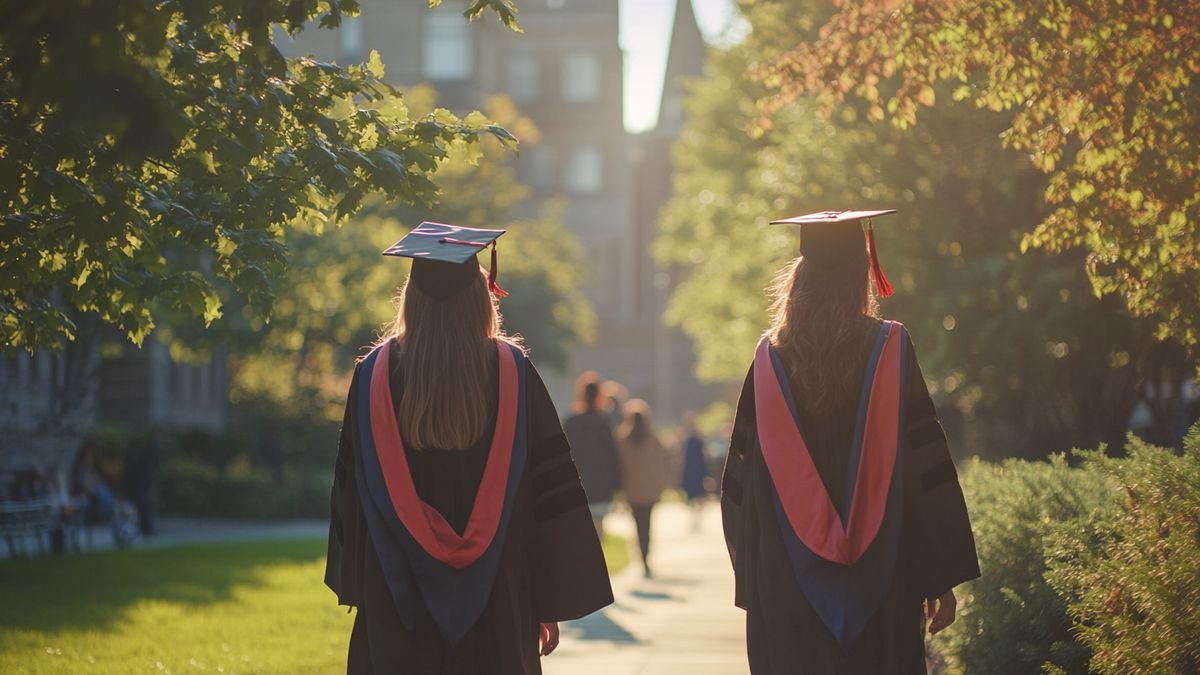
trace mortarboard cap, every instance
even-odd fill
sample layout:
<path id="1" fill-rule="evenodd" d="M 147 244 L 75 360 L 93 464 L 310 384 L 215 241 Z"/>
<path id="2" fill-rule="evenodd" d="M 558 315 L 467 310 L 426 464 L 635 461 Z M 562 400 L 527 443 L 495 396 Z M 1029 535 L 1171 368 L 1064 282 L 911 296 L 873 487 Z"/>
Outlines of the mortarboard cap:
<path id="1" fill-rule="evenodd" d="M 801 254 L 808 259 L 831 262 L 860 252 L 863 242 L 856 232 L 861 233 L 861 229 L 847 228 L 843 223 L 856 223 L 866 220 L 866 245 L 874 281 L 881 297 L 890 297 L 894 292 L 881 267 L 874 235 L 872 218 L 896 213 L 895 209 L 867 211 L 823 211 L 790 218 L 771 221 L 771 224 L 793 224 L 801 226 Z"/>
<path id="2" fill-rule="evenodd" d="M 470 284 L 481 273 L 477 253 L 484 248 L 491 247 L 491 265 L 488 278 L 490 290 L 499 297 L 506 297 L 507 293 L 496 284 L 497 267 L 495 241 L 507 231 L 470 228 L 448 224 L 425 222 L 384 251 L 382 255 L 413 258 L 413 265 L 410 281 L 422 291 L 436 299 L 444 301 Z"/>

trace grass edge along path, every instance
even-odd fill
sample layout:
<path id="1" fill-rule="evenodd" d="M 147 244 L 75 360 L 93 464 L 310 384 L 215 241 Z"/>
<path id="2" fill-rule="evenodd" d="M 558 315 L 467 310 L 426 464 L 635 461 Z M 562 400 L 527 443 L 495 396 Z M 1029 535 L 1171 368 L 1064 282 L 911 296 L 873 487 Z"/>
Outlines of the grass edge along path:
<path id="1" fill-rule="evenodd" d="M 67 673 L 121 674 L 134 673 L 342 673 L 352 619 L 323 584 L 325 539 L 304 539 L 191 545 L 171 548 L 92 552 L 61 557 L 0 561 L 0 672 L 33 675 Z M 611 574 L 629 563 L 629 542 L 611 533 L 602 541 Z"/>

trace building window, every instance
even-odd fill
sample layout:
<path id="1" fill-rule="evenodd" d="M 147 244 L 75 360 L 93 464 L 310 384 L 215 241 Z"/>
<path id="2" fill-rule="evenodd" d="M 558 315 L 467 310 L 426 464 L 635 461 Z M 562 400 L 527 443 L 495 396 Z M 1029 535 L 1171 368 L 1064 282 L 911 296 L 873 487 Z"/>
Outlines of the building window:
<path id="1" fill-rule="evenodd" d="M 521 151 L 519 169 L 521 181 L 531 187 L 541 190 L 550 190 L 555 188 L 557 168 L 556 156 L 552 146 L 540 144 Z"/>
<path id="2" fill-rule="evenodd" d="M 459 81 L 469 79 L 473 73 L 474 51 L 467 20 L 455 9 L 446 3 L 437 9 L 428 11 L 425 16 L 425 29 L 423 37 L 422 60 L 422 73 L 425 78 L 434 81 Z"/>
<path id="3" fill-rule="evenodd" d="M 517 54 L 512 56 L 508 63 L 508 90 L 513 99 L 518 102 L 526 102 L 536 100 L 540 93 L 540 70 L 538 61 L 533 54 Z"/>
<path id="4" fill-rule="evenodd" d="M 358 17 L 343 17 L 338 31 L 340 59 L 345 63 L 356 63 L 364 60 L 363 45 L 363 29 L 362 16 Z"/>
<path id="5" fill-rule="evenodd" d="M 176 383 L 176 393 L 177 401 L 182 402 L 191 402 L 193 390 L 193 373 L 188 365 L 176 363 L 174 366 L 178 379 Z"/>
<path id="6" fill-rule="evenodd" d="M 601 72 L 599 59 L 593 54 L 569 54 L 562 61 L 562 79 L 561 86 L 562 98 L 569 102 L 588 102 L 598 100 L 600 96 Z"/>
<path id="7" fill-rule="evenodd" d="M 585 145 L 576 147 L 572 152 L 566 165 L 564 181 L 567 189 L 575 193 L 586 194 L 599 192 L 603 186 L 603 159 L 599 147 Z"/>

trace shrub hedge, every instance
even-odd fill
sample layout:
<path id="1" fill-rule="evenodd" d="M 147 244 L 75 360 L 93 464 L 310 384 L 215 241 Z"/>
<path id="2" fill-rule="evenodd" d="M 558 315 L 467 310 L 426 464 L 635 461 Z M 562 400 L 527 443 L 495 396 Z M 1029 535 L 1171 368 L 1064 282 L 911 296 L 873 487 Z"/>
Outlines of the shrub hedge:
<path id="1" fill-rule="evenodd" d="M 1103 450 L 1075 452 L 1081 466 L 1072 467 L 1062 455 L 1041 463 L 1013 459 L 996 465 L 972 459 L 961 472 L 980 558 L 982 577 L 960 589 L 959 620 L 933 643 L 953 672 L 986 673 L 1200 673 L 1200 424 L 1189 434 L 1183 455 L 1130 438 L 1125 458 L 1106 457 Z"/>
<path id="2" fill-rule="evenodd" d="M 338 425 L 319 420 L 266 417 L 251 419 L 245 415 L 223 433 L 111 425 L 98 428 L 92 436 L 100 450 L 100 463 L 120 493 L 124 488 L 123 475 L 130 456 L 139 449 L 152 452 L 152 478 L 157 492 L 155 504 L 159 512 L 195 516 L 262 520 L 328 517 L 329 493 L 337 447 Z"/>
<path id="3" fill-rule="evenodd" d="M 236 463 L 222 470 L 190 458 L 171 458 L 164 464 L 159 478 L 158 507 L 165 512 L 195 516 L 227 518 L 272 520 L 304 518 L 326 518 L 329 514 L 329 496 L 332 483 L 332 471 L 322 472 L 286 470 L 281 473 Z"/>
<path id="4" fill-rule="evenodd" d="M 1045 663 L 1054 664 L 1068 673 L 1087 673 L 1088 651 L 1075 640 L 1065 604 L 1047 583 L 1045 551 L 1054 534 L 1056 524 L 1082 517 L 1096 517 L 1110 505 L 1108 486 L 1103 477 L 1094 472 L 1071 468 L 1062 455 L 1040 462 L 1011 459 L 997 465 L 973 459 L 964 467 L 961 478 L 971 516 L 983 576 L 961 588 L 958 620 L 935 643 L 952 669 L 982 675 L 1039 672 Z"/>
<path id="5" fill-rule="evenodd" d="M 1186 437 L 1183 455 L 1130 438 L 1127 459 L 1112 459 L 1099 452 L 1083 453 L 1086 469 L 1105 476 L 1116 487 L 1114 517 L 1095 521 L 1077 520 L 1060 526 L 1049 556 L 1047 580 L 1066 602 L 1079 641 L 1093 652 L 1089 667 L 1096 673 L 1200 673 L 1200 425 Z"/>

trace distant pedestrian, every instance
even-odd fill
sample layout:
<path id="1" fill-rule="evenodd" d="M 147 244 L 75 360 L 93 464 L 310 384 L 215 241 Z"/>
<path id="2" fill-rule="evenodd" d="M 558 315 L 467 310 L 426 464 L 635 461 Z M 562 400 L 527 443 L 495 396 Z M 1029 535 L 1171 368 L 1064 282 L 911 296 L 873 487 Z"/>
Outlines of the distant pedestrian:
<path id="1" fill-rule="evenodd" d="M 70 494 L 72 498 L 83 499 L 85 506 L 85 522 L 91 524 L 111 522 L 114 513 L 115 501 L 111 482 L 100 463 L 95 442 L 90 439 L 85 439 L 78 450 L 72 465 L 70 476 Z"/>
<path id="2" fill-rule="evenodd" d="M 577 378 L 574 413 L 564 421 L 563 427 L 586 494 L 594 525 L 599 536 L 603 537 L 603 521 L 611 507 L 614 494 L 621 484 L 620 468 L 612 429 L 602 407 L 601 392 L 602 378 L 593 371 L 586 371 Z"/>
<path id="3" fill-rule="evenodd" d="M 690 412 L 684 416 L 681 429 L 682 441 L 681 445 L 682 463 L 680 486 L 684 493 L 693 512 L 693 530 L 699 530 L 703 508 L 708 496 L 707 481 L 708 473 L 704 439 L 698 432 L 694 413 Z"/>
<path id="4" fill-rule="evenodd" d="M 129 447 L 122 480 L 124 492 L 137 508 L 138 533 L 144 537 L 153 537 L 157 533 L 154 518 L 154 504 L 156 497 L 159 454 L 155 435 L 151 432 L 140 437 Z"/>
<path id="5" fill-rule="evenodd" d="M 643 400 L 633 399 L 624 405 L 624 420 L 618 431 L 618 450 L 622 468 L 624 497 L 632 509 L 645 577 L 652 576 L 648 559 L 651 545 L 651 514 L 654 506 L 660 501 L 663 490 L 668 486 L 669 457 L 666 449 L 656 434 L 648 405 Z"/>
<path id="6" fill-rule="evenodd" d="M 844 673 L 925 674 L 924 632 L 938 633 L 955 620 L 954 586 L 980 575 L 973 537 L 956 471 L 906 329 L 900 323 L 879 319 L 870 276 L 885 296 L 891 289 L 880 269 L 872 233 L 865 236 L 858 220 L 883 213 L 827 212 L 793 220 L 801 223 L 801 256 L 781 272 L 775 285 L 772 324 L 760 342 L 741 393 L 722 485 L 723 522 L 736 579 L 735 604 L 745 609 L 750 671 L 765 674 Z"/>
<path id="7" fill-rule="evenodd" d="M 624 418 L 624 405 L 629 399 L 629 391 L 621 382 L 610 380 L 603 383 L 601 387 L 602 409 L 605 413 L 611 426 L 615 430 L 620 426 Z"/>

